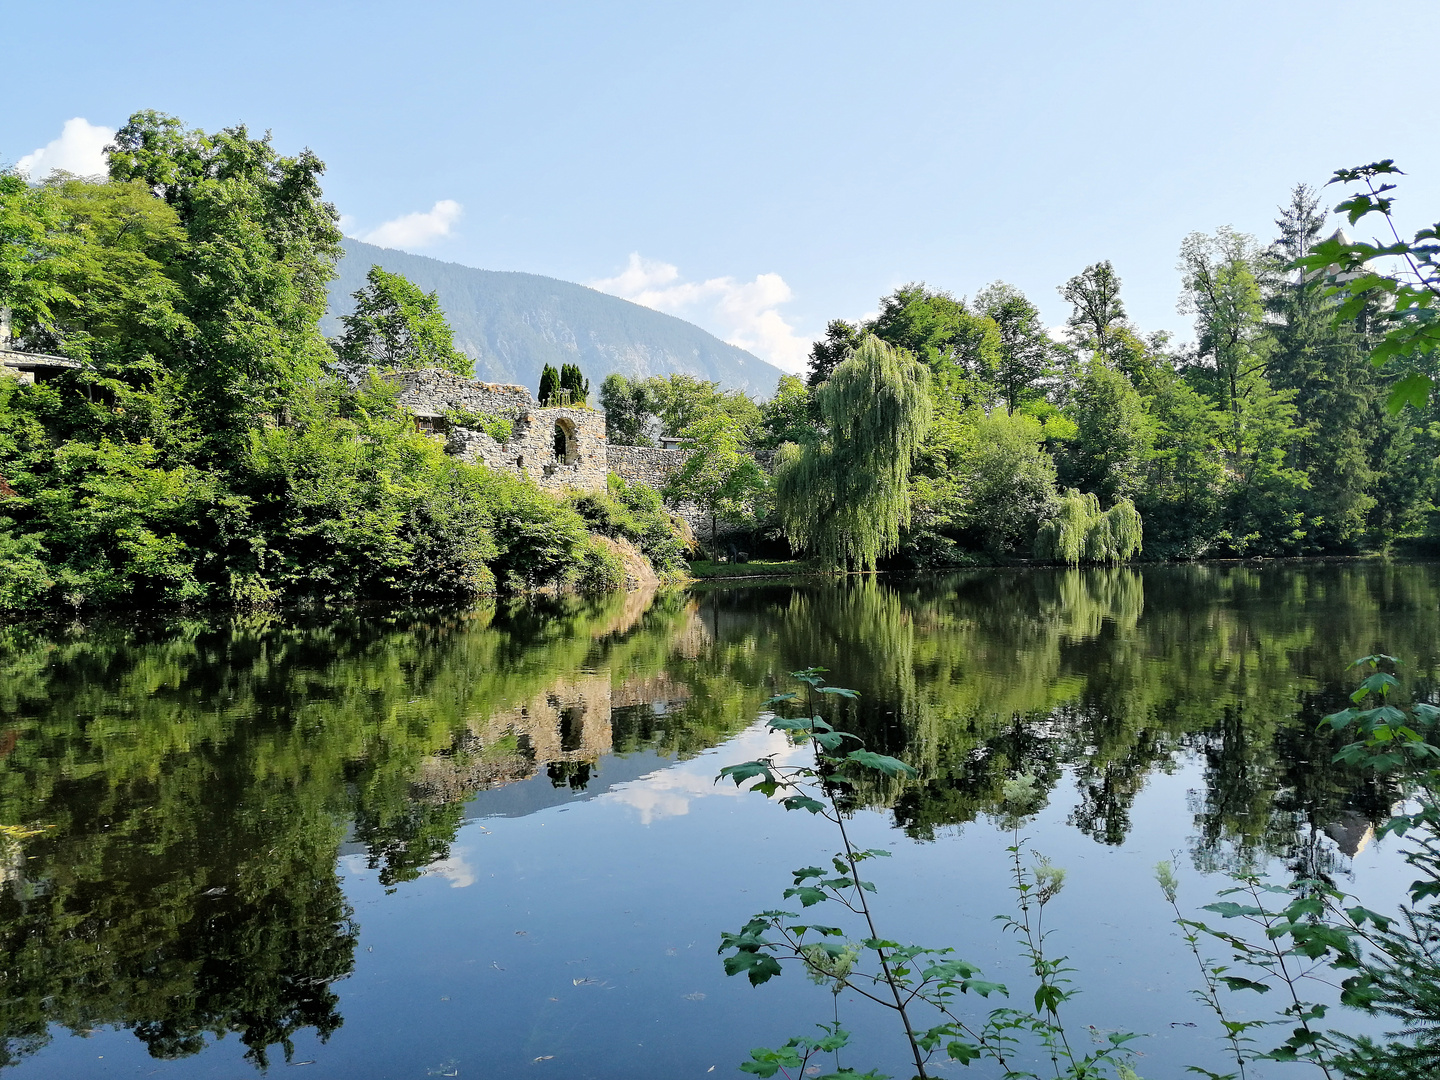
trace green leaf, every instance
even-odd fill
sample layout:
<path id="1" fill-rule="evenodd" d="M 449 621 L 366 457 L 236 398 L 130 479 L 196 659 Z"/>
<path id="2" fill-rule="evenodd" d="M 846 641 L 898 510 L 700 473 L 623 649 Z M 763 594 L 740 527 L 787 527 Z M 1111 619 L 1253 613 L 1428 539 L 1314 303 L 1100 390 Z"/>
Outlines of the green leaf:
<path id="1" fill-rule="evenodd" d="M 1260 993 L 1268 992 L 1271 988 L 1266 984 L 1239 977 L 1218 975 L 1218 980 L 1224 983 L 1230 990 L 1253 990 Z"/>
<path id="2" fill-rule="evenodd" d="M 823 812 L 825 808 L 824 804 L 813 798 L 801 795 L 787 797 L 781 800 L 781 804 L 788 810 L 806 810 L 813 814 L 818 814 Z"/>
<path id="3" fill-rule="evenodd" d="M 757 986 L 780 974 L 782 969 L 777 959 L 769 954 L 755 951 L 742 951 L 724 959 L 724 969 L 729 976 L 745 973 L 752 985 Z"/>
<path id="4" fill-rule="evenodd" d="M 892 777 L 899 776 L 914 777 L 919 775 L 915 769 L 896 758 L 866 750 L 860 749 L 849 752 L 847 759 L 867 768 L 873 769 Z"/>
<path id="5" fill-rule="evenodd" d="M 1394 385 L 1387 400 L 1387 411 L 1393 415 L 1398 414 L 1408 405 L 1421 409 L 1427 405 L 1433 389 L 1433 381 L 1429 376 L 1416 372 L 1407 376 Z"/>
<path id="6" fill-rule="evenodd" d="M 1229 901 L 1207 905 L 1202 909 L 1219 914 L 1226 918 L 1231 918 L 1241 916 L 1261 916 L 1267 914 L 1263 908 L 1239 904 Z"/>
<path id="7" fill-rule="evenodd" d="M 951 1059 L 967 1065 L 971 1062 L 979 1059 L 982 1055 L 980 1047 L 974 1044 L 956 1040 L 946 1045 L 947 1054 Z"/>
<path id="8" fill-rule="evenodd" d="M 740 1065 L 740 1071 L 765 1078 L 771 1077 L 782 1068 L 799 1069 L 803 1063 L 793 1040 L 789 1044 L 777 1050 L 766 1048 L 758 1048 L 750 1050 L 751 1060 Z"/>
<path id="9" fill-rule="evenodd" d="M 837 695 L 853 699 L 857 699 L 860 695 L 855 690 L 832 686 L 817 687 L 820 693 Z"/>
<path id="10" fill-rule="evenodd" d="M 993 992 L 1008 997 L 1008 991 L 1005 985 L 997 982 L 974 979 L 966 979 L 961 984 L 961 992 L 972 992 L 982 997 L 989 997 Z"/>
<path id="11" fill-rule="evenodd" d="M 786 899 L 794 897 L 800 898 L 803 907 L 808 907 L 828 899 L 827 895 L 824 890 L 811 886 L 803 886 L 786 889 L 783 895 Z"/>
<path id="12" fill-rule="evenodd" d="M 774 717 L 768 723 L 769 729 L 779 731 L 804 731 L 808 732 L 811 728 L 811 720 L 807 717 L 792 718 Z"/>
<path id="13" fill-rule="evenodd" d="M 727 778 L 733 779 L 737 787 L 749 779 L 762 775 L 772 778 L 769 761 L 763 760 L 757 760 L 724 767 L 717 776 L 717 782 L 722 779 Z"/>

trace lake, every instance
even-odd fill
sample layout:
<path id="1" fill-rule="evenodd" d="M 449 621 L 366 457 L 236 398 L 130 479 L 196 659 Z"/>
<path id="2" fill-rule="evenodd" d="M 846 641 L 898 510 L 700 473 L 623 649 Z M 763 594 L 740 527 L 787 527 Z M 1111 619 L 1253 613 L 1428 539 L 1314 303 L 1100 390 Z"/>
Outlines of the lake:
<path id="1" fill-rule="evenodd" d="M 0 631 L 0 824 L 16 827 L 0 851 L 0 1062 L 9 1077 L 242 1077 L 297 1069 L 305 1079 L 433 1076 L 610 1078 L 734 1076 L 751 1046 L 775 1046 L 839 1014 L 857 1041 L 844 1063 L 908 1076 L 903 1041 L 866 1004 L 790 973 L 757 989 L 722 972 L 718 935 L 779 902 L 793 868 L 824 860 L 837 846 L 832 825 L 713 781 L 721 766 L 765 754 L 799 754 L 757 720 L 768 697 L 793 686 L 786 673 L 816 664 L 861 695 L 835 721 L 918 769 L 918 779 L 860 785 L 850 826 L 860 845 L 892 852 L 874 866 L 876 918 L 887 937 L 952 947 L 995 979 L 1025 985 L 1021 959 L 993 916 L 1014 911 L 999 801 L 1004 780 L 1029 772 L 1049 794 L 1023 835 L 1069 875 L 1045 914 L 1051 949 L 1069 955 L 1082 993 L 1066 1017 L 1073 1032 L 1140 1031 L 1140 1076 L 1179 1080 L 1188 1064 L 1225 1067 L 1213 1020 L 1188 994 L 1200 978 L 1152 876 L 1157 861 L 1175 859 L 1184 907 L 1195 912 L 1246 866 L 1324 874 L 1387 911 L 1409 880 L 1395 841 L 1372 838 L 1398 795 L 1330 762 L 1339 741 L 1316 723 L 1346 703 L 1354 657 L 1380 650 L 1403 658 L 1405 677 L 1428 695 L 1440 670 L 1440 566 L 1377 561 L 1070 570 L 986 570 L 924 580 L 713 586 L 658 594 L 540 600 L 492 611 L 301 613 Z M 993 1067 L 948 1065 L 938 1074 L 992 1076 Z"/>

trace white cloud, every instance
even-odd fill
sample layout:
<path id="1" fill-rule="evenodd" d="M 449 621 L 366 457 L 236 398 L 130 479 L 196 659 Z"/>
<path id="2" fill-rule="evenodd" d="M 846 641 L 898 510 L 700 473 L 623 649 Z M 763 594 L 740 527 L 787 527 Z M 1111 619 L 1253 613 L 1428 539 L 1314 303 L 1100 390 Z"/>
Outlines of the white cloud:
<path id="1" fill-rule="evenodd" d="M 474 869 L 466 859 L 468 848 L 452 847 L 450 857 L 436 861 L 426 866 L 423 872 L 427 875 L 434 875 L 449 881 L 452 888 L 465 888 L 475 883 L 476 877 Z"/>
<path id="2" fill-rule="evenodd" d="M 452 227 L 463 214 L 463 206 L 455 200 L 445 199 L 436 202 L 429 212 L 413 212 L 384 223 L 370 231 L 359 235 L 358 239 L 381 246 L 400 249 L 427 246 L 451 234 Z"/>
<path id="3" fill-rule="evenodd" d="M 687 815 L 692 802 L 704 798 L 745 796 L 751 786 L 738 787 L 730 782 L 716 783 L 719 761 L 749 760 L 772 755 L 782 765 L 808 752 L 806 744 L 796 746 L 782 733 L 770 731 L 764 722 L 757 722 L 730 741 L 687 762 L 683 762 L 616 786 L 600 797 L 603 801 L 620 803 L 637 812 L 641 823 L 647 826 L 658 820 Z"/>
<path id="4" fill-rule="evenodd" d="M 58 138 L 17 161 L 17 169 L 36 180 L 43 179 L 56 169 L 82 176 L 102 176 L 108 173 L 108 163 L 103 149 L 114 140 L 115 131 L 107 127 L 89 124 L 85 119 L 77 117 L 66 121 Z"/>
<path id="5" fill-rule="evenodd" d="M 587 282 L 591 287 L 654 309 L 682 317 L 705 327 L 732 344 L 748 350 L 786 371 L 797 372 L 805 368 L 810 341 L 797 335 L 776 309 L 793 298 L 792 290 L 779 274 L 765 273 L 746 283 L 727 276 L 699 282 L 683 282 L 678 267 L 632 253 L 625 268 L 614 277 Z"/>

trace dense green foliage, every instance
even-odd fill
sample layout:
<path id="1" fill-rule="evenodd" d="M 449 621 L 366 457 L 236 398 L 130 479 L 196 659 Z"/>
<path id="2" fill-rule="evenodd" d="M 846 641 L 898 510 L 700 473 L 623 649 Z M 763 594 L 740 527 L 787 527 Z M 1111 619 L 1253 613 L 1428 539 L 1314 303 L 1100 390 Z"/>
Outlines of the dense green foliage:
<path id="1" fill-rule="evenodd" d="M 20 347 L 80 360 L 80 367 L 34 385 L 0 380 L 0 611 L 90 605 L 267 604 L 283 599 L 414 601 L 485 596 L 500 588 L 610 583 L 615 579 L 572 507 L 532 486 L 447 457 L 441 444 L 418 430 L 377 373 L 407 366 L 468 371 L 435 299 L 402 278 L 373 267 L 333 351 L 318 329 L 339 243 L 335 211 L 320 195 L 321 163 L 307 152 L 287 158 L 239 127 L 208 135 L 157 113 L 139 113 L 117 135 L 108 182 L 57 176 L 35 186 L 12 174 L 0 175 L 0 305 L 11 308 Z M 484 430 L 508 437 L 508 417 L 485 417 Z M 588 389 L 572 367 L 572 393 Z"/>
<path id="2" fill-rule="evenodd" d="M 719 521 L 742 521 L 754 513 L 756 503 L 767 489 L 766 477 L 753 458 L 743 450 L 743 429 L 737 420 L 722 411 L 692 421 L 682 431 L 689 453 L 684 462 L 667 480 L 664 496 L 673 503 L 691 502 L 703 508 L 711 519 L 710 536 L 716 538 Z"/>
<path id="3" fill-rule="evenodd" d="M 425 293 L 401 275 L 388 273 L 377 265 L 370 268 L 366 286 L 354 293 L 354 310 L 340 319 L 344 328 L 334 348 L 347 372 L 355 374 L 368 370 L 387 371 L 401 367 L 438 368 L 464 376 L 472 375 L 472 361 L 454 348 L 451 330 L 434 292 Z"/>
<path id="4" fill-rule="evenodd" d="M 539 387 L 536 400 L 543 407 L 550 407 L 556 404 L 560 389 L 560 372 L 554 366 L 546 364 L 542 370 L 539 382 Z"/>
<path id="5" fill-rule="evenodd" d="M 775 485 L 776 508 L 788 535 L 799 547 L 813 549 L 826 564 L 872 571 L 880 559 L 894 552 L 910 519 L 909 471 L 930 420 L 929 371 L 871 333 L 816 391 L 816 402 L 828 437 L 784 446 L 777 458 Z"/>
<path id="6" fill-rule="evenodd" d="M 584 406 L 587 402 L 590 386 L 588 379 L 584 378 L 578 366 L 566 362 L 558 369 L 546 363 L 541 373 L 537 401 L 543 407 L 568 406 Z"/>
<path id="7" fill-rule="evenodd" d="M 569 501 L 591 530 L 600 535 L 628 540 L 643 552 L 659 575 L 677 577 L 685 572 L 687 550 L 657 490 L 642 485 L 628 483 L 616 474 L 610 474 L 607 493 L 587 492 L 572 494 Z"/>
<path id="8" fill-rule="evenodd" d="M 566 364 L 561 367 L 559 382 L 559 388 L 567 404 L 582 406 L 587 404 L 590 390 L 590 384 L 588 379 L 584 378 L 578 366 L 574 364 Z"/>
<path id="9" fill-rule="evenodd" d="M 649 430 L 654 407 L 649 388 L 644 381 L 633 381 L 618 373 L 612 373 L 603 381 L 600 393 L 600 405 L 605 413 L 607 440 L 614 445 L 653 446 Z"/>
<path id="10" fill-rule="evenodd" d="M 634 381 L 622 375 L 612 374 L 606 378 L 601 390 L 601 402 L 607 416 L 607 438 L 618 445 L 653 445 L 654 434 L 678 439 L 685 438 L 685 430 L 698 421 L 722 414 L 734 421 L 747 440 L 752 439 L 762 416 L 762 408 L 742 391 L 721 389 L 718 383 L 683 373 Z"/>
<path id="11" fill-rule="evenodd" d="M 1036 556 L 1042 560 L 1077 565 L 1082 561 L 1111 564 L 1127 561 L 1142 549 L 1141 520 L 1132 503 L 1125 499 L 1119 500 L 1107 510 L 1101 511 L 1098 497 L 1069 488 L 1060 500 L 1055 516 L 1040 528 L 1035 539 Z"/>
<path id="12" fill-rule="evenodd" d="M 862 324 L 833 319 L 812 349 L 807 383 L 788 376 L 756 417 L 724 406 L 749 425 L 748 450 L 777 469 L 776 500 L 746 526 L 804 555 L 827 554 L 805 518 L 786 511 L 815 496 L 786 495 L 798 461 L 816 462 L 848 439 L 825 412 L 826 389 L 871 335 L 928 371 L 929 417 L 905 467 L 907 492 L 894 493 L 895 473 L 854 460 L 847 483 L 890 493 L 862 514 L 874 529 L 902 523 L 897 542 L 883 544 L 890 567 L 916 569 L 1032 555 L 1057 559 L 1173 558 L 1353 554 L 1405 542 L 1429 545 L 1440 481 L 1440 406 L 1428 397 L 1436 248 L 1431 229 L 1408 243 L 1381 245 L 1319 240 L 1327 219 L 1314 192 L 1301 184 L 1279 212 L 1276 237 L 1269 245 L 1228 228 L 1186 236 L 1180 247 L 1181 311 L 1196 317 L 1196 342 L 1176 348 L 1165 333 L 1145 334 L 1126 314 L 1120 275 L 1108 260 L 1087 267 L 1057 290 L 1072 305 L 1062 341 L 1046 333 L 1036 307 L 1015 288 L 998 281 L 968 300 L 911 283 L 880 299 L 878 315 Z M 655 428 L 671 431 L 655 391 L 679 398 L 675 386 L 612 387 L 621 438 L 643 438 Z M 1370 183 L 1371 191 L 1342 205 L 1352 219 L 1389 211 L 1388 189 L 1374 186 L 1393 165 L 1339 173 L 1340 181 Z M 1067 488 L 1098 501 L 1087 522 L 1109 512 L 1110 541 L 1084 526 L 1077 540 L 1060 520 Z M 1368 268 L 1367 259 L 1400 256 L 1404 273 L 1386 276 Z M 1404 415 L 1385 408 L 1386 400 L 1417 405 Z"/>

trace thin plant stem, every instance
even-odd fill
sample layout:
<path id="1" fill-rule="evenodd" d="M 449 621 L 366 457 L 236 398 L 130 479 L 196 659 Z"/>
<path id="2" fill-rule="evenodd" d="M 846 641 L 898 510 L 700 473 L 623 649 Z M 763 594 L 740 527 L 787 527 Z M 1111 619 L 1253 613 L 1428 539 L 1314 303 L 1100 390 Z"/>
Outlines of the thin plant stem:
<path id="1" fill-rule="evenodd" d="M 1239 1073 L 1239 1080 L 1246 1080 L 1247 1076 L 1244 1056 L 1236 1034 L 1226 1026 L 1225 1014 L 1219 997 L 1217 985 L 1198 949 L 1194 928 L 1189 928 L 1186 934 L 1186 940 L 1195 958 L 1206 987 L 1205 996 L 1206 1003 L 1219 1019 L 1234 1053 Z M 1171 905 L 1177 916 L 1177 924 L 1185 928 L 1186 921 L 1175 898 L 1170 900 Z"/>
<path id="2" fill-rule="evenodd" d="M 833 810 L 844 848 L 846 859 L 851 871 L 852 887 L 873 941 L 880 941 L 869 906 L 861 886 L 855 850 L 850 840 L 841 808 L 832 789 L 822 783 L 822 787 Z M 916 1068 L 918 1080 L 927 1080 L 925 1061 L 898 986 L 892 972 L 885 950 L 877 944 L 876 951 L 885 980 L 893 996 L 895 1009 L 901 1018 Z M 811 732 L 810 744 L 817 767 L 821 764 L 822 747 Z M 810 716 L 816 716 L 813 686 L 807 693 Z"/>
<path id="3" fill-rule="evenodd" d="M 1268 947 L 1266 951 L 1275 957 L 1278 963 L 1281 978 L 1285 983 L 1295 1009 L 1296 1019 L 1307 1034 L 1313 1036 L 1313 1032 L 1303 1014 L 1305 1010 L 1294 987 L 1298 977 L 1291 975 L 1285 960 L 1285 950 L 1277 944 Z M 1250 893 L 1255 902 L 1255 906 L 1263 909 L 1264 905 L 1260 897 L 1258 888 L 1252 880 L 1249 886 Z M 1317 1057 L 1310 1059 L 1329 1080 L 1331 1076 L 1330 1070 L 1322 1058 Z M 1267 940 L 1269 940 L 1268 932 L 1274 921 L 1267 912 L 1265 919 L 1261 924 L 1267 931 Z M 1309 1045 L 1313 1047 L 1317 1044 L 1312 1040 Z"/>

